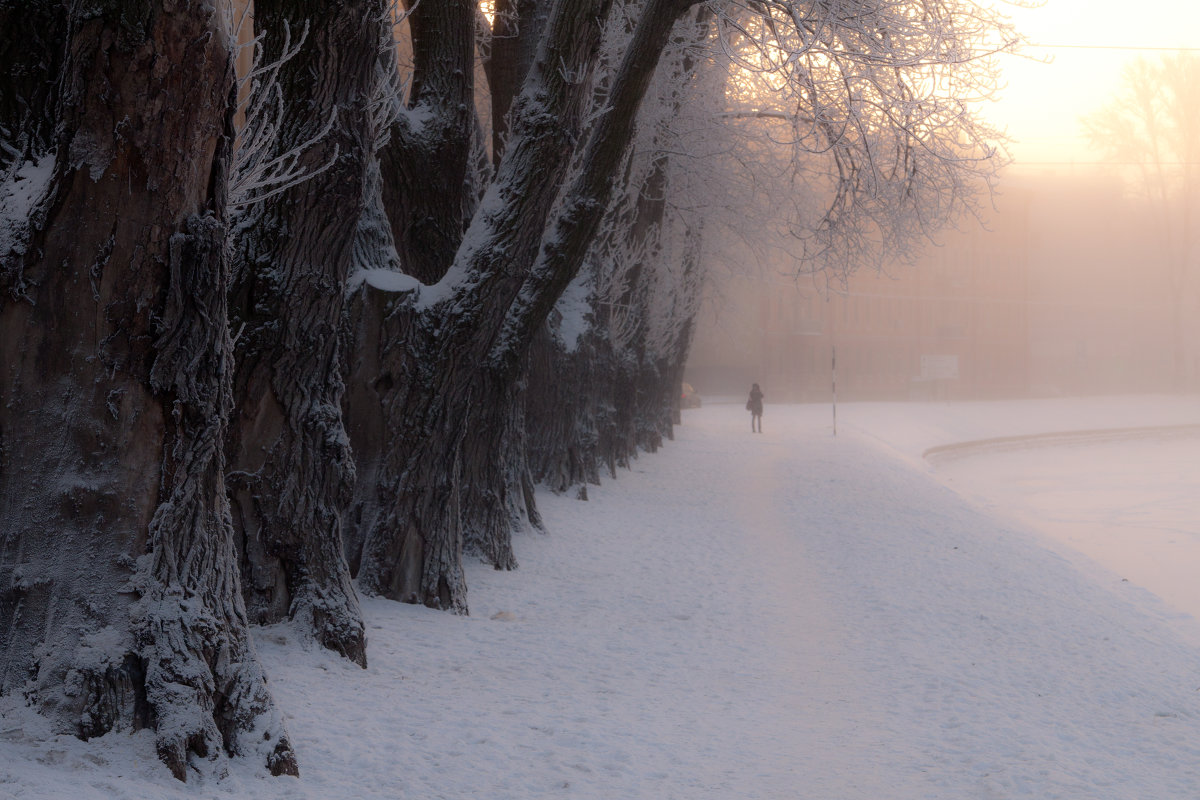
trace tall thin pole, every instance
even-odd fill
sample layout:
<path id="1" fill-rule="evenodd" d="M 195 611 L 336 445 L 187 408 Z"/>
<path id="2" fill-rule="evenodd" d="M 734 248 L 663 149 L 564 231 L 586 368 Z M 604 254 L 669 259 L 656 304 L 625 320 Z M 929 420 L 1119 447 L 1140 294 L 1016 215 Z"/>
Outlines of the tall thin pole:
<path id="1" fill-rule="evenodd" d="M 831 371 L 832 393 L 833 437 L 837 436 L 837 419 L 836 362 L 836 311 L 832 292 L 826 295 L 828 315 L 828 326 L 831 348 Z"/>
<path id="2" fill-rule="evenodd" d="M 836 344 L 832 344 L 832 405 L 833 427 L 833 436 L 837 437 L 837 401 L 836 378 Z"/>

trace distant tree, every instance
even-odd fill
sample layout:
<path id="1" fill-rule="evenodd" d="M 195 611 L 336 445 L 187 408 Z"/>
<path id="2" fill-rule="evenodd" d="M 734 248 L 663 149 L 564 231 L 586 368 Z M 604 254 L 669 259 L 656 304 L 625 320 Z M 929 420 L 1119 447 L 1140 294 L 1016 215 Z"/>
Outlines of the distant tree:
<path id="1" fill-rule="evenodd" d="M 1090 140 L 1108 153 L 1113 160 L 1138 167 L 1144 192 L 1152 206 L 1160 234 L 1160 253 L 1166 279 L 1164 289 L 1171 307 L 1173 343 L 1173 379 L 1178 390 L 1197 380 L 1197 365 L 1189 363 L 1189 354 L 1195 352 L 1187 326 L 1188 318 L 1200 309 L 1200 194 L 1200 57 L 1186 52 L 1152 60 L 1138 58 L 1126 65 L 1117 91 L 1109 103 L 1084 118 L 1083 123 Z"/>

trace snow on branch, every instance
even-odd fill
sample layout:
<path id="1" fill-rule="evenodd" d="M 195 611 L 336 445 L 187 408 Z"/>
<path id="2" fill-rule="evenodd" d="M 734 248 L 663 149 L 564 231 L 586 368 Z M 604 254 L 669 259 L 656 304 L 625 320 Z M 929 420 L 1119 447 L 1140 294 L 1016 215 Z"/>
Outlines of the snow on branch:
<path id="1" fill-rule="evenodd" d="M 276 152 L 284 134 L 285 104 L 280 78 L 281 68 L 300 51 L 308 35 L 307 21 L 297 41 L 293 44 L 291 27 L 285 21 L 280 57 L 264 64 L 264 31 L 238 48 L 253 47 L 252 67 L 238 81 L 239 113 L 245 119 L 237 131 L 230 182 L 229 207 L 236 212 L 280 194 L 323 172 L 334 164 L 339 154 L 337 146 L 324 163 L 314 167 L 304 163 L 305 155 L 333 129 L 337 115 L 336 106 L 319 132 L 280 153 Z M 247 20 L 244 14 L 238 28 Z"/>
<path id="2" fill-rule="evenodd" d="M 368 123 L 373 150 L 377 153 L 385 147 L 389 141 L 392 124 L 398 120 L 403 112 L 404 96 L 410 81 L 404 76 L 399 67 L 398 43 L 394 33 L 397 27 L 415 11 L 420 1 L 414 2 L 407 8 L 398 0 L 391 0 L 385 13 L 389 21 L 387 25 L 381 26 L 381 32 L 376 70 L 377 74 L 367 105 Z"/>

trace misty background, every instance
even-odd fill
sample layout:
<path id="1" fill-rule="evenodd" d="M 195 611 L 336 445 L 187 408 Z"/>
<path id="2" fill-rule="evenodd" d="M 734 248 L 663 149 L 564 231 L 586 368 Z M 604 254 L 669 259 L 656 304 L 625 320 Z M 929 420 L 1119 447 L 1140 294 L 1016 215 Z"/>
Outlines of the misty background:
<path id="1" fill-rule="evenodd" d="M 1066 0 L 1026 3 L 996 1 L 1027 39 L 1020 53 L 1001 56 L 995 95 L 979 107 L 980 113 L 1008 135 L 1010 163 L 1000 172 L 993 196 L 980 198 L 981 219 L 961 219 L 958 230 L 940 233 L 910 264 L 896 258 L 878 271 L 866 265 L 847 280 L 797 277 L 798 265 L 786 255 L 762 258 L 751 241 L 728 241 L 712 268 L 686 378 L 701 395 L 744 394 L 751 382 L 759 382 L 773 402 L 829 400 L 833 392 L 835 348 L 838 399 L 1001 399 L 1200 390 L 1200 245 L 1196 236 L 1200 156 L 1200 83 L 1197 9 L 1173 0 L 1150 0 L 1132 14 L 1127 4 Z"/>
<path id="2" fill-rule="evenodd" d="M 1196 390 L 1200 387 L 1200 319 L 1195 270 L 1189 269 L 1181 297 L 1171 274 L 1172 259 L 1161 204 L 1139 191 L 1136 173 L 1104 165 L 1015 166 L 1005 171 L 983 226 L 971 222 L 931 243 L 915 263 L 862 271 L 843 284 L 797 276 L 789 263 L 715 265 L 686 377 L 701 395 L 739 393 L 756 380 L 773 401 L 816 401 L 831 397 L 835 347 L 838 397 L 849 400 L 914 399 L 966 400 Z M 1191 265 L 1194 247 L 1183 255 Z"/>

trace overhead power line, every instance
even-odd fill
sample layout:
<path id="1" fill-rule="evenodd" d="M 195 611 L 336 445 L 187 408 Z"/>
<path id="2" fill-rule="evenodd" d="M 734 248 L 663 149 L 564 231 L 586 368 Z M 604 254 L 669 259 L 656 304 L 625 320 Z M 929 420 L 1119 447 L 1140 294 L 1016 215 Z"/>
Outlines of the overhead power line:
<path id="1" fill-rule="evenodd" d="M 1162 162 L 1157 164 L 1153 162 L 1125 161 L 1088 160 L 1072 161 L 1024 161 L 1017 159 L 1012 162 L 1016 165 L 1057 166 L 1096 166 L 1100 165 L 1107 166 L 1200 166 L 1200 162 Z"/>
<path id="2" fill-rule="evenodd" d="M 1200 52 L 1200 47 L 1187 46 L 1183 47 L 1157 46 L 1127 45 L 1068 44 L 1044 43 L 1030 43 L 1026 46 L 1033 48 L 1056 49 L 1112 50 L 1129 51 L 1159 51 L 1182 52 Z"/>

